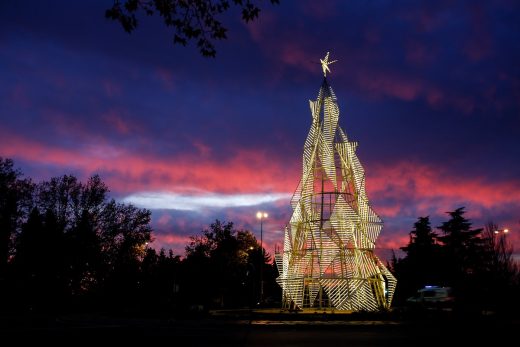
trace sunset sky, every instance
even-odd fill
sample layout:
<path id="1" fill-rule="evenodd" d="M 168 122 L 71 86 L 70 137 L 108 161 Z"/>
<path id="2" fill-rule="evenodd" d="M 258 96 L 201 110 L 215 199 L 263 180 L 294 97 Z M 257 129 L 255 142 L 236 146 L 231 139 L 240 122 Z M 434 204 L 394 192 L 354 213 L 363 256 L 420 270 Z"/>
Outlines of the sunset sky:
<path id="1" fill-rule="evenodd" d="M 520 2 L 516 1 L 324 1 L 282 1 L 276 7 L 262 0 L 260 18 L 249 25 L 242 22 L 237 8 L 221 17 L 228 30 L 228 39 L 217 43 L 217 58 L 203 58 L 194 45 L 173 45 L 173 33 L 156 17 L 141 16 L 139 29 L 129 36 L 118 24 L 103 18 L 112 1 L 31 1 L 3 0 L 0 5 L 0 157 L 12 158 L 25 175 L 39 181 L 70 173 L 84 180 L 96 173 L 110 186 L 112 198 L 151 209 L 156 247 L 172 248 L 182 255 L 189 236 L 197 234 L 217 218 L 260 234 L 257 210 L 270 213 L 263 226 L 264 242 L 270 252 L 283 241 L 283 228 L 291 216 L 289 200 L 300 179 L 303 144 L 311 122 L 308 100 L 316 98 L 323 76 L 318 62 L 328 50 L 337 63 L 330 66 L 332 73 L 327 79 L 337 95 L 340 111 L 340 124 L 351 140 L 360 142 L 357 154 L 367 173 L 367 192 L 372 206 L 385 222 L 377 247 L 394 250 L 408 242 L 408 234 L 418 217 L 430 215 L 434 228 L 447 219 L 446 213 L 464 205 L 475 228 L 491 221 L 511 230 L 509 237 L 520 252 Z"/>

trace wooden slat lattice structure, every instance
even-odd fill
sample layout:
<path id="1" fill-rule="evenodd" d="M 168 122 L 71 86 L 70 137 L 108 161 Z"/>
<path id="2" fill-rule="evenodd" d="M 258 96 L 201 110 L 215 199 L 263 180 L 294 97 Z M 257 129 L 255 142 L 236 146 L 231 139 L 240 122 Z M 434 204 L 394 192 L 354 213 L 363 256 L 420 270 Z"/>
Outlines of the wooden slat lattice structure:
<path id="1" fill-rule="evenodd" d="M 364 170 L 356 154 L 357 142 L 351 142 L 339 125 L 339 110 L 335 94 L 324 77 L 317 99 L 310 102 L 312 124 L 304 146 L 302 176 L 291 202 L 293 213 L 285 231 L 283 251 L 274 255 L 280 274 L 277 280 L 283 291 L 284 307 L 289 308 L 300 308 L 311 307 L 358 311 L 375 311 L 389 308 L 396 285 L 396 280 L 374 253 L 375 242 L 384 224 L 370 206 L 365 189 L 365 175 Z"/>

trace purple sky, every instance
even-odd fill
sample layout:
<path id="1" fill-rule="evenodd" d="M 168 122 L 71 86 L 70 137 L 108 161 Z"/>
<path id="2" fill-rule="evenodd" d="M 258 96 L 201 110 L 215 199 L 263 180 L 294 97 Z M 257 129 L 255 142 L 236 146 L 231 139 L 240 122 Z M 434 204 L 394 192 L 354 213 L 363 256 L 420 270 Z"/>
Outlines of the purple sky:
<path id="1" fill-rule="evenodd" d="M 358 155 L 367 172 L 367 190 L 372 206 L 386 223 L 377 246 L 385 249 L 403 246 L 417 217 L 430 215 L 434 227 L 446 220 L 446 213 L 464 205 L 476 228 L 491 220 L 510 231 L 509 237 L 520 251 L 520 5 L 517 1 L 330 1 L 282 1 L 277 7 L 263 1 L 260 19 L 251 24 L 242 23 L 237 9 L 221 17 L 229 29 L 227 40 L 217 43 L 217 59 L 202 58 L 195 46 L 173 46 L 173 33 L 163 26 L 159 17 L 142 17 L 137 31 L 129 36 L 119 25 L 104 18 L 104 12 L 113 1 L 6 1 L 0 3 L 0 156 L 13 158 L 20 170 L 37 181 L 72 172 L 83 180 L 97 172 L 109 186 L 113 197 L 152 209 L 156 247 L 172 248 L 181 255 L 189 235 L 195 235 L 217 218 L 260 233 L 255 211 L 264 210 L 271 214 L 264 224 L 264 240 L 269 251 L 282 242 L 282 229 L 291 216 L 289 200 L 299 181 L 303 145 L 311 120 L 307 99 L 315 99 L 323 78 L 318 61 L 330 50 L 332 59 L 338 59 L 328 80 L 339 100 L 340 124 L 351 140 L 359 142 Z"/>

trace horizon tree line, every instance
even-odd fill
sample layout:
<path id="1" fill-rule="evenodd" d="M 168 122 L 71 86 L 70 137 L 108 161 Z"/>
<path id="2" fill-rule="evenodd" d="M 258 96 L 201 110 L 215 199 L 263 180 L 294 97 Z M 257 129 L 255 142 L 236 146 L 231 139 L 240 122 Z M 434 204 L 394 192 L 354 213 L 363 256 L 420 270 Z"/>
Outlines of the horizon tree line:
<path id="1" fill-rule="evenodd" d="M 429 285 L 451 287 L 454 293 L 456 309 L 462 312 L 475 312 L 512 313 L 519 308 L 520 301 L 517 294 L 520 288 L 520 273 L 518 264 L 513 257 L 513 248 L 503 233 L 497 233 L 499 226 L 489 221 L 484 228 L 472 228 L 472 222 L 463 216 L 466 212 L 463 206 L 447 213 L 450 219 L 438 226 L 438 233 L 432 229 L 429 216 L 419 217 L 410 233 L 409 245 L 399 248 L 405 253 L 404 257 L 399 259 L 393 256 L 390 266 L 398 281 L 399 290 L 395 298 L 396 305 L 405 305 L 407 298 L 411 296 L 419 289 Z"/>
<path id="2" fill-rule="evenodd" d="M 63 175 L 36 184 L 15 168 L 12 160 L 0 158 L 0 296 L 4 310 L 20 312 L 52 312 L 98 310 L 171 312 L 185 312 L 205 310 L 212 308 L 253 307 L 259 304 L 261 272 L 263 272 L 265 298 L 272 303 L 281 301 L 281 289 L 275 282 L 278 272 L 271 256 L 262 249 L 251 231 L 236 229 L 233 223 L 217 220 L 199 234 L 191 236 L 183 258 L 169 250 L 152 248 L 151 211 L 109 199 L 109 189 L 99 176 L 93 176 L 83 183 L 71 175 Z M 514 250 L 505 237 L 494 233 L 498 226 L 490 222 L 483 228 L 473 229 L 470 221 L 464 217 L 465 209 L 461 207 L 448 213 L 449 219 L 433 230 L 429 217 L 419 217 L 410 233 L 409 244 L 400 248 L 406 255 L 399 259 L 393 256 L 389 267 L 398 280 L 394 304 L 400 306 L 418 289 L 427 285 L 449 286 L 454 289 L 458 307 L 462 311 L 489 311 L 509 313 L 518 308 L 520 283 L 519 268 L 512 255 Z"/>
<path id="3" fill-rule="evenodd" d="M 236 230 L 232 222 L 225 223 L 217 220 L 199 235 L 192 236 L 183 259 L 169 250 L 156 251 L 148 245 L 152 242 L 151 211 L 119 202 L 108 197 L 109 189 L 96 174 L 83 183 L 71 175 L 63 175 L 36 184 L 15 168 L 12 160 L 0 158 L 0 297 L 3 301 L 2 307 L 13 311 L 42 312 L 76 310 L 143 310 L 160 311 L 176 309 L 185 310 L 196 308 L 252 306 L 258 300 L 260 267 L 263 266 L 267 292 L 270 296 L 277 288 L 273 285 L 276 274 L 269 254 L 264 251 L 264 258 L 256 237 L 248 230 Z"/>

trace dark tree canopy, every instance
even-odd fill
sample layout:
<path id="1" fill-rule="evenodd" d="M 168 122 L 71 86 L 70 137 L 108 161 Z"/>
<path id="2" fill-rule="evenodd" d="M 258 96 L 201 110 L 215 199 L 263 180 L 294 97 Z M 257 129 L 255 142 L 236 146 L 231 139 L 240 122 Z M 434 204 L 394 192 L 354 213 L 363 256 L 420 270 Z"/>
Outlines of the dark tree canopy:
<path id="1" fill-rule="evenodd" d="M 118 203 L 108 197 L 108 188 L 98 175 L 92 176 L 85 184 L 72 175 L 63 175 L 34 185 L 30 179 L 22 179 L 22 173 L 15 169 L 12 159 L 0 159 L 0 298 L 12 298 L 7 302 L 13 310 L 48 311 L 69 307 L 69 303 L 82 301 L 99 302 L 96 297 L 102 296 L 110 302 L 126 298 L 138 290 L 140 264 L 146 253 L 147 244 L 151 240 L 150 211 L 126 204 Z M 123 272 L 125 281 L 120 280 Z"/>
<path id="2" fill-rule="evenodd" d="M 217 220 L 199 234 L 191 237 L 184 260 L 163 249 L 158 252 L 148 246 L 152 240 L 150 223 L 151 211 L 120 203 L 108 197 L 109 190 L 99 176 L 93 176 L 84 183 L 71 175 L 65 175 L 35 184 L 14 167 L 12 160 L 0 158 L 0 301 L 5 312 L 48 312 L 111 309 L 117 312 L 133 310 L 177 313 L 182 316 L 201 309 L 249 307 L 279 301 L 283 293 L 275 280 L 278 275 L 277 268 L 249 230 L 236 230 L 232 222 L 225 223 Z M 401 305 L 420 288 L 428 284 L 453 287 L 457 312 L 480 312 L 487 311 L 517 314 L 519 305 L 520 272 L 505 232 L 499 234 L 497 226 L 490 222 L 485 229 L 473 229 L 472 224 L 465 216 L 464 207 L 448 212 L 449 219 L 438 227 L 440 236 L 432 230 L 429 217 L 420 217 L 411 231 L 408 245 L 401 248 L 407 255 L 401 259 L 393 258 L 391 267 L 399 281 L 393 305 Z"/>
<path id="3" fill-rule="evenodd" d="M 18 170 L 14 168 L 14 162 L 10 159 L 0 157 L 0 283 L 4 275 L 9 257 L 12 256 L 13 243 L 14 237 L 21 229 L 23 219 L 27 216 L 32 206 L 32 194 L 34 186 L 31 180 L 22 178 L 22 173 Z"/>
<path id="4" fill-rule="evenodd" d="M 262 277 L 265 283 L 265 292 L 272 297 L 282 297 L 275 282 L 276 270 L 270 263 L 271 257 L 260 246 L 251 231 L 235 229 L 232 222 L 224 223 L 217 220 L 199 235 L 191 237 L 191 241 L 186 247 L 186 258 L 181 257 L 163 249 L 158 252 L 148 245 L 152 242 L 151 211 L 128 204 L 119 203 L 109 198 L 107 185 L 96 175 L 83 182 L 71 175 L 63 175 L 35 184 L 29 179 L 22 179 L 22 173 L 15 169 L 13 160 L 0 158 L 0 231 L 1 239 L 0 305 L 8 312 L 25 312 L 50 313 L 68 311 L 113 310 L 117 312 L 133 310 L 163 312 L 189 312 L 192 307 L 250 307 L 258 301 Z"/>
<path id="5" fill-rule="evenodd" d="M 515 313 L 520 304 L 517 293 L 520 285 L 520 279 L 518 267 L 512 255 L 513 251 L 504 233 L 497 235 L 497 226 L 489 222 L 484 232 L 479 228 L 473 229 L 472 224 L 464 215 L 466 210 L 462 207 L 448 213 L 449 219 L 438 227 L 440 236 L 433 232 L 428 217 L 420 217 L 411 232 L 409 244 L 401 249 L 407 254 L 403 259 L 392 259 L 392 268 L 398 280 L 398 289 L 396 293 L 396 305 L 402 305 L 419 289 L 427 285 L 447 286 L 452 288 L 455 296 L 455 308 L 457 312 L 478 314 L 483 311 L 489 311 L 497 313 Z"/>
<path id="6" fill-rule="evenodd" d="M 424 252 L 430 253 L 430 250 L 435 247 L 435 243 L 437 236 L 432 230 L 430 223 L 429 216 L 425 217 L 419 217 L 418 221 L 414 225 L 414 229 L 410 233 L 410 241 L 409 245 L 401 248 L 402 250 L 406 252 L 408 256 L 422 256 Z"/>
<path id="7" fill-rule="evenodd" d="M 465 211 L 465 207 L 460 207 L 455 210 L 447 213 L 450 217 L 448 221 L 443 223 L 438 228 L 442 231 L 442 235 L 438 237 L 439 241 L 443 244 L 444 253 L 443 258 L 446 262 L 446 266 L 445 270 L 449 275 L 449 282 L 454 282 L 461 281 L 465 275 L 475 272 L 479 267 L 483 258 L 481 233 L 483 229 L 471 229 L 472 223 L 464 217 Z"/>
<path id="8" fill-rule="evenodd" d="M 269 263 L 271 257 L 262 250 L 252 232 L 241 230 L 236 230 L 231 222 L 226 223 L 216 220 L 209 229 L 203 230 L 201 235 L 191 237 L 191 243 L 186 247 L 185 276 L 191 280 L 184 282 L 189 296 L 186 300 L 200 303 L 204 305 L 223 307 L 235 307 L 241 305 L 251 306 L 259 298 L 260 280 L 260 270 L 273 283 L 276 275 L 272 272 Z"/>
<path id="9" fill-rule="evenodd" d="M 520 272 L 519 263 L 513 258 L 513 248 L 505 233 L 495 233 L 499 229 L 497 225 L 490 221 L 485 226 L 483 233 L 483 244 L 485 251 L 484 256 L 486 257 L 485 270 L 482 274 L 482 281 L 488 285 L 483 287 L 482 290 L 486 295 L 486 302 L 492 310 L 507 310 L 516 311 L 520 306 L 520 300 L 518 297 L 518 293 L 520 286 Z"/>
<path id="10" fill-rule="evenodd" d="M 414 294 L 417 289 L 426 285 L 441 284 L 442 280 L 441 270 L 439 268 L 441 247 L 436 242 L 437 236 L 432 230 L 430 223 L 429 217 L 419 217 L 417 222 L 414 224 L 414 228 L 410 233 L 410 240 L 408 245 L 400 248 L 407 254 L 403 259 L 398 260 L 394 258 L 392 266 L 398 278 L 398 283 L 399 289 L 396 294 L 396 301 L 403 300 Z"/>
<path id="11" fill-rule="evenodd" d="M 195 41 L 202 55 L 208 57 L 215 57 L 216 51 L 213 41 L 225 39 L 227 30 L 219 20 L 218 16 L 230 9 L 232 5 L 240 7 L 243 21 L 249 22 L 257 18 L 261 9 L 255 4 L 256 0 L 122 0 L 114 0 L 113 6 L 106 10 L 105 17 L 120 22 L 126 32 L 130 33 L 136 29 L 138 25 L 137 15 L 143 12 L 150 16 L 156 14 L 162 17 L 165 25 L 172 28 L 174 32 L 173 43 L 185 45 L 191 41 Z M 280 0 L 268 0 L 273 4 L 277 4 Z"/>

